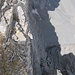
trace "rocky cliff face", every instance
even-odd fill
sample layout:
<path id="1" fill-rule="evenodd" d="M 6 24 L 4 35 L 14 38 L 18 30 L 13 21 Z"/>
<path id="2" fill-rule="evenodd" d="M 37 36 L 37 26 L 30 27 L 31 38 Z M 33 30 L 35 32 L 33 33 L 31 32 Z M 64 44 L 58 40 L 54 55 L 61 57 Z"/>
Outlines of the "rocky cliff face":
<path id="1" fill-rule="evenodd" d="M 62 18 L 66 13 L 67 15 L 67 11 L 69 11 L 68 7 L 67 6 L 64 10 L 64 5 L 62 4 L 66 1 L 56 0 L 0 0 L 0 37 L 0 57 L 1 61 L 0 62 L 2 65 L 0 68 L 0 74 L 3 75 L 74 75 L 75 73 L 75 64 L 74 62 L 75 58 L 74 53 L 75 53 L 74 49 L 75 47 L 74 42 L 67 40 L 69 42 L 65 43 L 64 40 L 66 38 L 64 35 L 63 37 L 63 33 L 66 35 L 68 34 L 66 33 L 66 34 L 62 31 L 61 30 L 63 23 L 66 24 L 64 19 L 63 21 Z M 67 20 L 67 16 L 63 17 Z M 66 30 L 66 32 L 68 32 L 68 29 L 64 29 Z M 59 15 L 57 14 L 61 14 L 61 18 Z M 67 25 L 70 25 L 70 23 L 67 23 Z M 69 0 L 69 4 L 71 1 Z M 74 33 L 72 30 L 72 34 Z M 60 10 L 61 12 L 61 13 L 59 12 Z M 69 38 L 69 39 L 73 39 L 71 38 Z M 66 5 L 68 4 L 67 2 Z M 69 35 L 71 36 L 70 33 Z M 72 7 L 74 7 L 73 5 Z M 55 18 L 54 16 L 55 14 Z M 57 15 L 57 19 L 56 17 Z M 71 53 L 72 51 L 73 53 Z M 70 15 L 69 16 L 70 18 Z M 58 20 L 59 19 L 61 20 Z M 60 26 L 57 26 L 58 25 Z M 3 66 L 4 65 L 6 66 Z"/>

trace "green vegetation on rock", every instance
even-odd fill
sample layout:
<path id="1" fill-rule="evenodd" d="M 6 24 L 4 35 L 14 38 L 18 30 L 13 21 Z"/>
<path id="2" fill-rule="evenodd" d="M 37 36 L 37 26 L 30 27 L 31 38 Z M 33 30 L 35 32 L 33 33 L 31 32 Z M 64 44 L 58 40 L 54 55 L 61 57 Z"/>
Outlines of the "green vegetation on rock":
<path id="1" fill-rule="evenodd" d="M 19 59 L 17 55 L 17 51 L 16 53 L 15 48 L 14 50 L 12 46 L 8 46 L 8 48 L 6 49 L 3 48 L 4 38 L 4 37 L 0 32 L 0 75 L 12 75 L 13 72 L 14 75 L 18 75 L 17 74 L 18 71 L 17 71 L 19 67 Z M 13 57 L 13 55 L 14 55 L 14 56 Z"/>

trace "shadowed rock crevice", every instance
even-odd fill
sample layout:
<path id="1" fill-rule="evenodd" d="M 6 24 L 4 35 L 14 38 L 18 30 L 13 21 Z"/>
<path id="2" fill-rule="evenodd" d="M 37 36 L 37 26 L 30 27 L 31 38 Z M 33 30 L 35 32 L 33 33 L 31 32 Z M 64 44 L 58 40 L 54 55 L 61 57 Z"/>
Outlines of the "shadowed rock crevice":
<path id="1" fill-rule="evenodd" d="M 71 64 L 74 64 L 74 62 L 72 61 L 72 59 L 70 58 L 71 55 L 73 57 L 73 60 L 75 58 L 74 55 L 71 53 L 70 54 L 67 54 L 63 56 L 61 55 L 61 47 L 60 47 L 60 43 L 58 42 L 59 37 L 57 35 L 55 31 L 55 27 L 51 24 L 50 19 L 48 14 L 48 11 L 54 11 L 55 9 L 56 8 L 59 7 L 59 2 L 60 2 L 60 0 L 48 0 L 46 1 L 46 0 L 44 0 L 42 1 L 42 0 L 38 0 L 36 1 L 34 0 L 34 8 L 37 9 L 37 11 L 39 13 L 40 17 L 37 14 L 35 14 L 35 18 L 36 18 L 36 24 L 39 28 L 40 31 L 41 31 L 41 35 L 42 36 L 45 43 L 46 43 L 46 50 L 45 51 L 47 53 L 46 59 L 44 60 L 44 58 L 42 58 L 40 59 L 40 67 L 42 72 L 42 75 L 60 75 L 57 73 L 57 70 L 61 71 L 59 73 L 61 73 L 62 75 L 71 75 L 72 74 L 74 75 L 75 73 L 74 73 L 75 71 L 74 71 L 75 70 L 74 67 L 73 68 L 70 66 Z M 46 62 L 48 69 L 46 69 L 46 65 L 44 65 L 45 63 Z M 71 64 L 69 64 L 70 62 Z M 69 65 L 67 65 L 68 63 Z M 41 18 L 41 20 L 40 19 Z M 44 62 L 44 61 L 46 61 Z M 71 62 L 72 61 L 72 63 Z M 73 70 L 71 71 L 71 70 Z M 67 62 L 66 62 L 67 61 Z M 73 71 L 73 72 L 72 72 Z"/>
<path id="2" fill-rule="evenodd" d="M 13 19 L 11 18 L 9 18 L 9 20 L 11 19 L 12 23 L 10 23 L 14 25 L 14 27 L 17 26 L 17 32 L 15 34 L 9 33 L 9 31 L 13 31 L 14 29 L 7 28 L 9 29 L 7 29 L 9 34 L 10 35 L 6 37 L 11 37 L 8 44 L 7 45 L 6 51 L 3 47 L 2 45 L 0 48 L 0 59 L 1 57 L 2 58 L 2 52 L 3 50 L 5 54 L 5 55 L 1 60 L 0 62 L 2 65 L 2 61 L 4 59 L 3 63 L 6 64 L 7 64 L 5 70 L 8 72 L 6 69 L 9 68 L 11 72 L 10 75 L 13 73 L 15 75 L 74 75 L 75 73 L 75 63 L 74 65 L 75 55 L 74 57 L 73 53 L 66 54 L 62 56 L 61 53 L 61 46 L 59 42 L 58 43 L 59 37 L 57 35 L 56 31 L 55 33 L 55 28 L 53 24 L 51 22 L 51 18 L 49 14 L 48 15 L 48 11 L 56 11 L 54 10 L 60 6 L 59 2 L 62 0 L 16 0 L 16 1 L 20 2 L 17 4 L 13 2 L 13 3 L 16 4 L 15 8 L 10 2 L 10 0 L 7 0 L 7 6 L 5 10 L 0 11 L 1 13 L 3 12 L 4 14 L 1 14 L 1 16 L 2 18 L 7 11 L 9 12 L 7 13 L 11 13 L 13 17 Z M 17 64 L 16 65 L 17 69 L 15 71 L 15 66 L 13 70 L 12 69 L 10 63 L 14 60 L 15 60 L 17 59 L 19 63 L 13 62 Z M 2 34 L 0 38 L 1 46 L 1 44 L 4 45 L 2 37 Z M 15 37 L 12 36 L 16 34 L 19 39 L 14 41 Z M 0 70 L 4 69 L 5 66 L 0 66 Z M 4 22 L 4 19 L 1 18 L 1 23 Z M 1 6 L 1 8 L 4 4 L 4 2 L 3 2 Z M 0 71 L 0 73 L 3 73 L 5 71 Z M 10 7 L 14 7 L 11 11 L 10 9 L 12 8 Z M 5 56 L 10 56 L 8 58 L 6 57 Z M 6 17 L 10 15 L 5 15 Z M 6 63 L 8 62 L 9 60 L 9 63 Z M 4 1 L 5 1 L 6 0 L 2 0 Z M 15 24 L 17 23 L 18 25 Z M 4 62 L 5 61 L 6 59 L 6 62 Z M 14 14 L 13 12 L 14 10 Z M 14 21 L 15 19 L 15 23 Z M 2 25 L 4 25 L 3 23 Z M 11 62 L 10 60 L 11 58 Z M 15 0 L 12 0 L 13 1 Z M 2 48 L 2 50 L 1 49 Z"/>

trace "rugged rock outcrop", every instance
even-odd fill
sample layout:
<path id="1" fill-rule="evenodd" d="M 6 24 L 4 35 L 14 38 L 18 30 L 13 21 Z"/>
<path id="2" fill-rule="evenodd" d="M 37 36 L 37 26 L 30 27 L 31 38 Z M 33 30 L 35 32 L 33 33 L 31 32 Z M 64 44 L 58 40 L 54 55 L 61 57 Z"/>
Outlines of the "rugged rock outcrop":
<path id="1" fill-rule="evenodd" d="M 0 0 L 0 36 L 0 60 L 1 58 L 0 64 L 2 64 L 0 68 L 0 74 L 3 75 L 74 75 L 75 73 L 75 62 L 74 64 L 75 57 L 73 53 L 69 53 L 72 52 L 74 52 L 74 44 L 68 45 L 64 47 L 59 41 L 59 36 L 58 38 L 57 34 L 60 35 L 56 32 L 55 31 L 55 27 L 51 24 L 55 24 L 55 20 L 53 23 L 53 18 L 52 20 L 53 15 L 50 16 L 50 11 L 55 11 L 56 8 L 59 7 L 59 2 L 62 0 Z M 64 52 L 64 50 L 66 51 L 68 52 Z M 16 68 L 15 66 L 16 64 Z M 71 50 L 73 51 L 70 51 Z M 4 65 L 6 66 L 3 66 Z"/>

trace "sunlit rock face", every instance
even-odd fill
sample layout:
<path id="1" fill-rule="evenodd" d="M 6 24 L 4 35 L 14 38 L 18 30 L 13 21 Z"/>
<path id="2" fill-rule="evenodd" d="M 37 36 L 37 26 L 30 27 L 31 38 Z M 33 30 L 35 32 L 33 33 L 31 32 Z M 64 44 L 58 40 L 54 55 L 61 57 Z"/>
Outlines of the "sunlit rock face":
<path id="1" fill-rule="evenodd" d="M 24 1 L 13 0 L 9 1 L 8 0 L 4 2 L 4 4 L 1 9 L 3 9 L 7 6 L 9 5 L 7 3 L 10 3 L 10 5 L 15 4 L 15 5 L 11 7 L 9 6 L 10 8 L 9 9 L 5 11 L 4 16 L 1 17 L 0 26 L 0 32 L 4 34 L 2 35 L 5 35 L 7 25 L 10 24 L 11 24 L 12 20 L 14 19 L 13 25 L 15 26 L 16 30 L 16 34 L 13 35 L 13 37 L 15 40 L 16 41 L 25 41 L 26 39 L 23 34 L 18 28 L 19 26 L 17 21 L 19 21 L 19 22 L 21 26 L 24 30 L 24 34 L 26 32 L 27 28 L 27 23 L 25 22 L 25 18 L 23 9 L 21 5 L 22 2 L 23 4 L 23 1 L 25 5 L 25 2 Z M 17 2 L 16 3 L 16 1 L 17 1 Z M 2 14 L 2 13 L 1 12 L 1 14 Z M 18 39 L 17 40 L 17 38 L 18 38 Z"/>
<path id="2" fill-rule="evenodd" d="M 6 55 L 8 55 L 10 55 L 11 54 L 11 58 L 12 59 L 7 59 L 7 61 L 11 61 L 12 63 L 14 57 L 16 62 L 17 60 L 16 56 L 18 56 L 18 59 L 20 63 L 19 66 L 16 67 L 19 69 L 16 69 L 16 72 L 11 72 L 12 74 L 19 75 L 33 75 L 32 58 L 33 60 L 32 55 L 32 50 L 31 43 L 31 39 L 33 39 L 33 37 L 28 27 L 29 27 L 29 22 L 30 24 L 29 19 L 29 13 L 28 15 L 29 9 L 29 4 L 30 4 L 29 0 L 0 0 L 0 33 L 2 33 L 5 37 L 4 44 L 1 46 L 4 48 L 3 50 L 7 49 L 6 50 Z M 12 55 L 11 53 L 8 54 L 8 50 L 9 52 L 11 49 Z M 3 68 L 0 68 L 0 72 L 1 70 L 0 74 L 3 72 L 1 71 Z M 13 54 L 15 53 L 18 55 Z M 17 50 L 17 54 L 16 52 Z M 17 63 L 16 65 L 18 65 Z M 0 48 L 1 50 L 1 47 Z"/>

